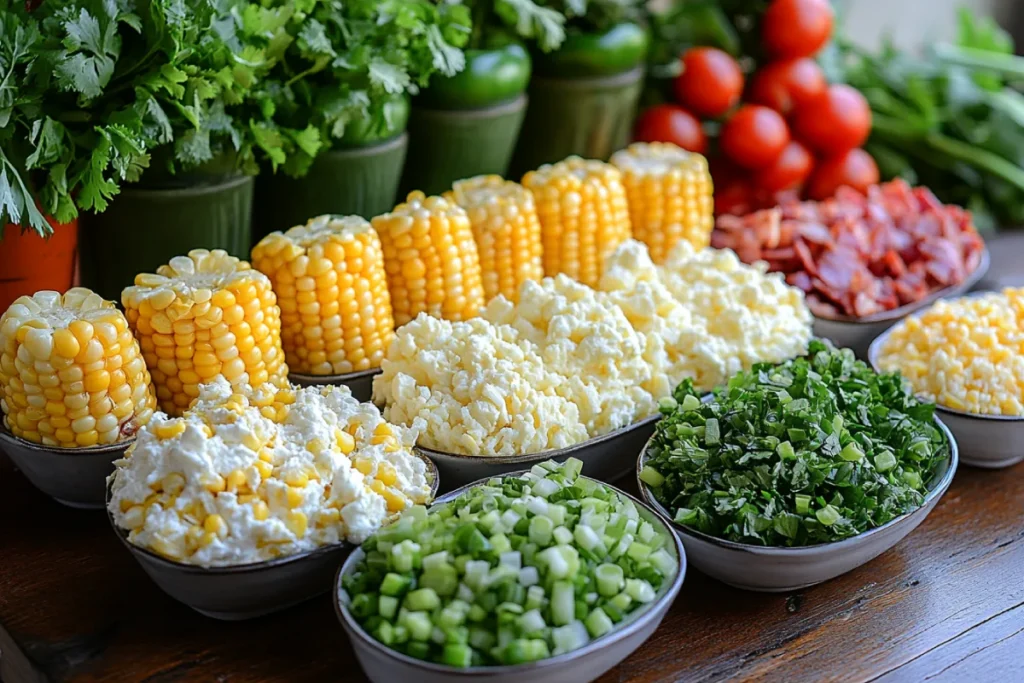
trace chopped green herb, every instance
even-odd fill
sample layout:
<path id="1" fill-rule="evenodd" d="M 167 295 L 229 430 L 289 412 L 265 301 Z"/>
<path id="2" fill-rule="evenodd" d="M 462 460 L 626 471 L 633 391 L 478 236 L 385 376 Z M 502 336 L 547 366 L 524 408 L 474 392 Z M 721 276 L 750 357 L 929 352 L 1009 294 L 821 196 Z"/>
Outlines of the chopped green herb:
<path id="1" fill-rule="evenodd" d="M 708 534 L 739 542 L 770 546 L 799 546 L 840 540 L 876 527 L 922 505 L 926 486 L 949 453 L 949 444 L 932 419 L 934 406 L 916 400 L 898 375 L 877 375 L 848 350 L 838 350 L 823 341 L 812 341 L 809 355 L 777 365 L 761 364 L 735 376 L 707 402 L 701 404 L 691 382 L 686 381 L 673 392 L 679 408 L 666 414 L 658 425 L 641 478 L 678 523 Z"/>

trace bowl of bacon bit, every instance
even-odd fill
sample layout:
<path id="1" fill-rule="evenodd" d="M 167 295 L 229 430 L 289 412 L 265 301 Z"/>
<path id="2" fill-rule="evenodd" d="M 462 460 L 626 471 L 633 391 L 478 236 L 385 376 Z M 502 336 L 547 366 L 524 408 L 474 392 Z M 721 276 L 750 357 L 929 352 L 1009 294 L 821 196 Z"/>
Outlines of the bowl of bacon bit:
<path id="1" fill-rule="evenodd" d="M 872 340 L 902 318 L 938 299 L 960 295 L 973 287 L 988 269 L 989 255 L 968 211 L 956 206 L 944 205 L 925 187 L 912 187 L 900 179 L 870 187 L 865 195 L 845 186 L 832 198 L 821 202 L 789 200 L 771 208 L 741 216 L 719 215 L 711 246 L 733 249 L 743 262 L 767 261 L 770 271 L 785 273 L 787 282 L 805 292 L 807 305 L 815 316 L 814 333 L 864 357 Z"/>

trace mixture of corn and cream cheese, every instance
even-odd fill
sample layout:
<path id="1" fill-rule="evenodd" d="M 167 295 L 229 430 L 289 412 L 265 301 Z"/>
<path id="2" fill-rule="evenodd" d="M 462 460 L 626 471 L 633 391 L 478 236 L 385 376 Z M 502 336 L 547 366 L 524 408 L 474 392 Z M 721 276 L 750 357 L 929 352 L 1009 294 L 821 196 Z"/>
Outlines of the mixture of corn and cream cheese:
<path id="1" fill-rule="evenodd" d="M 910 317 L 895 325 L 878 358 L 879 368 L 887 372 L 899 371 L 907 378 L 916 393 L 947 407 L 976 414 L 1024 416 L 1024 288 L 1010 288 L 998 293 L 937 302 L 917 316 Z"/>
<path id="2" fill-rule="evenodd" d="M 628 241 L 610 256 L 599 286 L 622 309 L 632 326 L 647 337 L 645 358 L 651 368 L 652 380 L 646 388 L 657 397 L 668 396 L 681 380 L 691 378 L 698 389 L 709 390 L 727 381 L 731 376 L 759 362 L 780 362 L 805 353 L 812 334 L 812 318 L 800 290 L 786 284 L 781 274 L 768 274 L 764 263 L 749 265 L 742 263 L 731 250 L 704 249 L 697 251 L 685 240 L 676 244 L 661 267 L 654 264 L 642 242 Z"/>
<path id="3" fill-rule="evenodd" d="M 199 400 L 179 419 L 156 413 L 123 460 L 117 461 L 109 509 L 119 527 L 129 530 L 129 541 L 173 560 L 204 566 L 237 565 L 281 557 L 342 541 L 360 543 L 394 515 L 412 505 L 427 503 L 431 492 L 424 462 L 411 453 L 416 431 L 387 424 L 373 405 L 356 401 L 345 387 L 272 388 L 232 387 L 225 379 L 201 386 Z"/>
<path id="4" fill-rule="evenodd" d="M 568 446 L 628 425 L 655 413 L 658 399 L 669 395 L 680 381 L 691 377 L 701 389 L 709 389 L 759 361 L 778 362 L 805 353 L 811 336 L 811 316 L 803 302 L 801 292 L 760 268 L 740 263 L 733 253 L 704 250 L 696 254 L 688 242 L 680 242 L 663 267 L 654 266 L 643 244 L 627 240 L 609 259 L 599 292 L 563 276 L 522 284 L 518 304 L 499 295 L 484 310 L 481 318 L 464 323 L 447 323 L 422 316 L 398 330 L 374 384 L 374 399 L 385 405 L 385 418 L 421 429 L 420 445 L 443 451 L 486 456 L 532 453 Z"/>

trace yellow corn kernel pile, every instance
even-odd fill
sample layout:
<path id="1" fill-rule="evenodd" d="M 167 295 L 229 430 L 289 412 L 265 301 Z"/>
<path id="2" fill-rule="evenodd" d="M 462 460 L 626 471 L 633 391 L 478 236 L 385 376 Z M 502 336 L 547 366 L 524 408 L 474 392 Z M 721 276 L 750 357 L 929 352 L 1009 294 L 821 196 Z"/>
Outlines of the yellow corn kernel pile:
<path id="1" fill-rule="evenodd" d="M 909 381 L 915 392 L 949 408 L 979 414 L 1024 416 L 1024 287 L 975 297 L 938 301 L 918 316 L 909 317 L 895 326 L 880 352 L 878 364 L 883 371 L 900 371 Z"/>
<path id="2" fill-rule="evenodd" d="M 390 213 L 372 218 L 372 224 L 382 242 L 387 276 L 396 326 L 401 326 L 422 312 L 448 320 L 463 320 L 477 316 L 484 302 L 480 263 L 469 219 L 465 211 L 454 203 L 437 196 L 428 197 L 417 191 L 409 194 L 405 203 L 400 204 Z"/>
<path id="3" fill-rule="evenodd" d="M 358 216 L 343 217 L 321 216 L 310 220 L 305 226 L 293 227 L 285 233 L 275 232 L 264 238 L 252 251 L 252 265 L 270 278 L 281 310 L 282 340 L 288 366 L 292 372 L 314 375 L 344 374 L 379 367 L 387 347 L 394 335 L 394 323 L 380 240 L 368 221 Z"/>
<path id="4" fill-rule="evenodd" d="M 479 255 L 486 301 L 498 295 L 517 301 L 520 284 L 527 280 L 540 280 L 543 276 L 541 230 L 532 193 L 517 183 L 505 180 L 496 175 L 485 175 L 455 182 L 452 189 L 444 197 L 464 208 L 469 215 Z"/>
<path id="5" fill-rule="evenodd" d="M 235 386 L 248 384 L 257 387 L 268 381 L 281 388 L 287 385 L 287 369 L 281 344 L 280 313 L 269 279 L 247 263 L 229 255 L 225 251 L 196 249 L 187 255 L 172 258 L 169 264 L 158 267 L 156 274 L 138 274 L 133 285 L 123 291 L 122 300 L 130 324 L 140 342 L 145 360 L 150 370 L 161 409 L 171 415 L 180 415 L 199 394 L 199 385 L 222 376 Z"/>
<path id="6" fill-rule="evenodd" d="M 714 223 L 713 186 L 706 159 L 699 154 L 688 152 L 671 143 L 656 142 L 646 143 L 638 142 L 614 154 L 609 161 L 621 171 L 627 196 L 633 235 L 648 246 L 652 260 L 657 264 L 663 264 L 670 251 L 680 239 L 686 239 L 697 251 L 709 246 Z"/>
<path id="7" fill-rule="evenodd" d="M 631 236 L 629 211 L 620 171 L 609 164 L 574 156 L 553 165 L 545 165 L 524 175 L 523 184 L 534 194 L 542 232 L 544 276 L 553 276 L 563 273 L 591 287 L 596 286 L 605 260 L 619 245 Z"/>
<path id="8" fill-rule="evenodd" d="M 52 291 L 41 291 L 30 297 L 24 296 L 15 301 L 0 319 L 0 403 L 6 424 L 13 434 L 30 441 L 58 447 L 85 447 L 116 442 L 133 436 L 138 427 L 147 423 L 156 407 L 150 376 L 136 341 L 123 314 L 111 303 L 85 288 L 72 288 L 64 296 Z"/>

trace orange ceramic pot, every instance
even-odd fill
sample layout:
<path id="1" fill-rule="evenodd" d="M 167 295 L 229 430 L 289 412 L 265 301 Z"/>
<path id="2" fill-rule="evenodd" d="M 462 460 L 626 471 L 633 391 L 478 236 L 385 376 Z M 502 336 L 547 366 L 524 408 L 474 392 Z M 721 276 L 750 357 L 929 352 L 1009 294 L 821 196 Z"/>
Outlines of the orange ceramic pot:
<path id="1" fill-rule="evenodd" d="M 20 296 L 31 295 L 40 290 L 54 290 L 62 293 L 73 286 L 77 265 L 78 229 L 77 220 L 67 224 L 57 224 L 51 220 L 54 232 L 49 238 L 42 238 L 33 230 L 24 231 L 18 226 L 9 224 L 4 227 L 0 247 L 0 315 Z"/>

